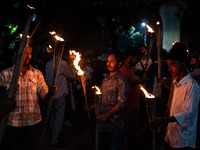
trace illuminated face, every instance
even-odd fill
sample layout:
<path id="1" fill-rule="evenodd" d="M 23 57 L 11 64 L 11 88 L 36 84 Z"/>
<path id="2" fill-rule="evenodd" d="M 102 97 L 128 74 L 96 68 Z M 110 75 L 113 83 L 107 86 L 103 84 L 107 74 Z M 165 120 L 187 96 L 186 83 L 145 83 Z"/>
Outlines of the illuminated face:
<path id="1" fill-rule="evenodd" d="M 107 59 L 107 70 L 110 72 L 115 72 L 120 69 L 118 68 L 121 66 L 122 62 L 119 63 L 119 61 L 118 63 L 114 55 L 115 54 L 110 54 Z"/>
<path id="2" fill-rule="evenodd" d="M 168 69 L 172 76 L 176 76 L 180 75 L 180 74 L 182 71 L 184 67 L 184 63 L 182 63 L 176 60 L 172 60 L 168 59 L 167 62 L 167 63 L 169 67 L 169 69 Z"/>
<path id="3" fill-rule="evenodd" d="M 25 52 L 26 50 L 24 57 L 24 62 L 23 66 L 28 66 L 30 63 L 32 56 L 32 48 L 30 47 L 26 47 Z"/>

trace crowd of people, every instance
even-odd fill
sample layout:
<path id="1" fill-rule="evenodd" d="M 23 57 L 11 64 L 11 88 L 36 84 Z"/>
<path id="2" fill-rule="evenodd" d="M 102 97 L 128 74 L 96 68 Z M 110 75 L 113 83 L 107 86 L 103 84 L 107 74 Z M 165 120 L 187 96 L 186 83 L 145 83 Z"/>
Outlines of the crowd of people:
<path id="1" fill-rule="evenodd" d="M 55 147 L 63 147 L 65 143 L 60 140 L 60 135 L 63 125 L 71 126 L 73 114 L 79 104 L 88 111 L 98 108 L 99 112 L 93 119 L 96 120 L 98 132 L 97 142 L 98 144 L 98 150 L 122 150 L 145 149 L 145 145 L 142 145 L 139 136 L 141 128 L 144 129 L 151 134 L 151 129 L 156 129 L 156 141 L 165 142 L 165 149 L 168 150 L 176 149 L 185 150 L 200 148 L 199 141 L 199 119 L 198 110 L 200 94 L 200 87 L 199 89 L 200 77 L 199 58 L 189 53 L 188 48 L 182 43 L 176 42 L 169 51 L 161 50 L 161 62 L 158 62 L 157 56 L 149 57 L 146 45 L 139 45 L 135 47 L 129 47 L 122 52 L 116 50 L 109 53 L 106 61 L 95 61 L 96 65 L 89 60 L 84 60 L 83 68 L 84 68 L 87 84 L 88 105 L 84 105 L 84 98 L 81 89 L 81 84 L 79 80 L 76 76 L 76 72 L 73 65 L 73 60 L 68 56 L 63 56 L 60 65 L 56 81 L 56 85 L 52 85 L 54 73 L 53 70 L 53 58 L 46 62 L 43 73 L 30 64 L 32 56 L 32 49 L 30 46 L 26 47 L 25 59 L 19 77 L 18 83 L 13 97 L 9 98 L 6 92 L 1 92 L 0 111 L 0 117 L 2 118 L 9 113 L 8 124 L 3 139 L 3 143 L 1 146 L 3 150 L 20 149 L 35 149 L 38 141 L 36 134 L 42 120 L 39 100 L 49 101 L 49 97 L 53 96 L 50 118 L 50 127 L 51 133 L 50 146 Z M 9 89 L 10 84 L 15 66 L 11 67 L 1 71 L 0 76 L 0 81 L 1 91 L 5 91 Z M 155 96 L 156 104 L 155 118 L 149 118 L 149 106 L 144 94 L 140 89 L 140 85 L 144 86 L 147 91 Z M 102 97 L 99 103 L 95 103 L 91 85 L 99 85 L 102 93 Z M 158 78 L 158 63 L 161 63 L 161 78 Z M 162 84 L 161 91 L 162 95 L 159 94 L 159 84 Z M 162 132 L 162 138 L 158 137 Z"/>

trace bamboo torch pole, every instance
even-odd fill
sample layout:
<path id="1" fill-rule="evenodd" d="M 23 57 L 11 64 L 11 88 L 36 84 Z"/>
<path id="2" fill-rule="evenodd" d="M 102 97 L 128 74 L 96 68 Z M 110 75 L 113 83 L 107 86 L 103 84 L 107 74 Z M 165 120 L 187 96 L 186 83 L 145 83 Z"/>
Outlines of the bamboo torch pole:
<path id="1" fill-rule="evenodd" d="M 158 79 L 162 78 L 161 77 L 161 64 L 162 66 L 161 61 L 161 53 L 160 55 L 161 51 L 161 28 L 159 20 L 156 24 L 156 42 L 157 50 L 158 64 Z M 161 100 L 161 82 L 158 82 L 158 87 L 159 91 L 158 95 L 159 93 L 159 97 Z"/>
<path id="2" fill-rule="evenodd" d="M 100 115 L 100 105 L 102 98 L 102 93 L 99 88 L 95 85 L 96 86 L 92 86 L 92 88 L 96 88 L 95 97 L 95 115 L 96 117 Z M 99 122 L 97 119 L 96 123 L 95 134 L 95 150 L 98 150 L 98 130 Z"/>
<path id="3" fill-rule="evenodd" d="M 62 61 L 62 56 L 64 48 L 64 43 L 61 49 L 60 55 L 59 57 L 53 56 L 54 57 L 53 60 L 54 58 L 53 65 L 53 79 L 52 86 L 56 85 L 56 81 L 58 72 L 60 65 L 61 59 Z M 43 142 L 44 137 L 46 130 L 48 124 L 49 118 L 50 113 L 53 99 L 53 96 L 50 96 L 48 103 L 47 111 L 46 114 L 46 118 L 45 120 L 43 129 L 40 141 L 40 144 L 44 143 Z M 57 40 L 55 43 L 55 46 L 57 46 Z M 54 47 L 54 56 L 55 54 L 55 50 L 56 50 Z M 55 60 L 58 59 L 57 61 Z"/>
<path id="4" fill-rule="evenodd" d="M 150 37 L 149 50 L 148 48 L 149 51 L 148 52 L 146 64 L 145 68 L 144 77 L 146 75 L 148 64 L 150 57 L 151 52 L 155 37 L 154 30 L 148 25 L 146 25 L 146 26 L 148 30 L 149 35 L 150 33 Z"/>
<path id="5" fill-rule="evenodd" d="M 82 75 L 81 76 L 81 82 L 84 96 L 86 106 L 88 103 L 87 99 L 86 86 L 86 79 L 84 74 Z M 90 113 L 91 112 L 87 111 L 88 115 L 88 119 L 90 122 Z"/>
<path id="6" fill-rule="evenodd" d="M 102 94 L 95 94 L 95 104 L 96 102 L 95 109 L 95 115 L 96 117 L 99 116 L 99 112 L 101 99 Z M 96 132 L 95 135 L 95 150 L 98 150 L 98 130 L 99 122 L 97 119 L 95 131 Z"/>
<path id="7" fill-rule="evenodd" d="M 33 16 L 32 11 L 28 18 L 25 25 L 24 32 L 21 42 L 19 46 L 19 50 L 16 61 L 14 70 L 12 78 L 9 89 L 8 94 L 8 98 L 11 98 L 13 96 L 18 80 L 21 69 L 24 59 L 25 50 L 25 46 L 27 42 L 27 36 L 30 28 L 30 24 L 32 19 L 32 14 Z M 1 145 L 1 144 L 3 137 L 4 134 L 7 126 L 7 122 L 8 120 L 9 114 L 5 115 L 1 120 L 0 125 L 0 147 Z"/>

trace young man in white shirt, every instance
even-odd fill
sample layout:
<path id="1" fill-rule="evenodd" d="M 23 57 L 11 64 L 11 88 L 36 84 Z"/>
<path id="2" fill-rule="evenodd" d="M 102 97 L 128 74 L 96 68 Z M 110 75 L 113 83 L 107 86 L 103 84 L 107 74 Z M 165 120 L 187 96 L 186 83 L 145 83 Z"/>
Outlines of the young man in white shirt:
<path id="1" fill-rule="evenodd" d="M 163 118 L 156 118 L 149 124 L 153 127 L 155 127 L 165 123 L 168 124 L 166 133 L 165 142 L 169 144 L 169 149 L 189 150 L 196 148 L 197 125 L 198 111 L 198 107 L 200 95 L 200 89 L 198 84 L 191 76 L 188 72 L 186 67 L 189 62 L 188 57 L 187 49 L 185 45 L 177 41 L 173 46 L 168 56 L 167 62 L 171 75 L 176 78 L 173 80 L 174 88 L 172 101 L 170 109 L 170 116 Z"/>

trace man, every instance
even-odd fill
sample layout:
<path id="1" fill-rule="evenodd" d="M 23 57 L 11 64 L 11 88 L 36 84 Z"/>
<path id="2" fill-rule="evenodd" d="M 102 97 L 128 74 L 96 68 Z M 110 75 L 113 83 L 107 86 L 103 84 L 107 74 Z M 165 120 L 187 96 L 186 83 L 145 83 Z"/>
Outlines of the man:
<path id="1" fill-rule="evenodd" d="M 60 64 L 56 81 L 56 85 L 58 89 L 57 94 L 54 96 L 52 104 L 52 108 L 50 116 L 51 135 L 51 143 L 50 145 L 54 147 L 62 147 L 65 145 L 59 139 L 59 135 L 61 130 L 64 119 L 65 109 L 65 99 L 68 94 L 68 85 L 67 80 L 70 79 L 74 78 L 73 72 L 72 70 L 66 61 L 62 60 L 61 60 Z M 46 75 L 46 79 L 47 85 L 50 87 L 52 85 L 53 79 L 53 59 L 51 59 L 51 60 L 47 62 L 45 69 Z"/>
<path id="2" fill-rule="evenodd" d="M 191 75 L 199 84 L 200 86 L 200 74 L 199 61 L 198 57 L 192 57 L 190 61 L 190 65 L 191 71 L 190 73 Z"/>
<path id="3" fill-rule="evenodd" d="M 134 73 L 131 67 L 133 67 L 136 65 L 140 58 L 144 54 L 136 47 L 130 47 L 125 50 L 125 60 L 123 65 L 120 69 L 121 74 L 125 77 L 129 84 L 130 88 L 128 98 L 125 104 L 124 109 L 124 114 L 125 132 L 126 138 L 128 145 L 128 149 L 131 150 L 135 148 L 137 143 L 136 142 L 136 134 L 139 128 L 140 116 L 140 88 L 138 84 Z"/>
<path id="4" fill-rule="evenodd" d="M 123 112 L 122 110 L 123 108 L 128 95 L 129 87 L 128 89 L 128 84 L 126 80 L 121 74 L 119 70 L 120 68 L 123 64 L 124 58 L 123 60 L 123 55 L 121 52 L 113 51 L 108 55 L 107 62 L 107 69 L 109 73 L 104 79 L 102 83 L 101 90 L 102 88 L 102 100 L 100 103 L 100 115 L 95 118 L 99 121 L 98 130 L 98 150 L 123 150 L 124 148 L 124 144 L 123 123 Z M 90 109 L 94 108 L 95 104 L 89 107 Z"/>
<path id="5" fill-rule="evenodd" d="M 147 63 L 147 51 L 148 51 L 146 46 L 143 44 L 142 44 L 138 46 L 140 50 L 143 54 L 143 55 L 139 61 L 134 67 L 134 69 L 133 67 L 135 73 L 137 77 L 137 79 L 144 80 L 143 78 L 145 73 L 146 73 L 149 67 L 152 63 L 152 59 L 150 57 Z"/>
<path id="6" fill-rule="evenodd" d="M 181 43 L 177 42 L 173 46 L 169 54 L 167 59 L 167 63 L 169 67 L 169 70 L 172 76 L 176 78 L 173 81 L 174 87 L 173 96 L 170 109 L 170 116 L 163 118 L 157 118 L 150 123 L 152 127 L 157 126 L 161 124 L 168 124 L 166 134 L 165 140 L 169 145 L 169 149 L 176 149 L 183 150 L 194 149 L 196 146 L 196 141 L 198 110 L 198 106 L 200 95 L 200 91 L 198 83 L 195 81 L 187 71 L 186 66 L 188 62 L 187 49 L 185 45 Z"/>
<path id="7" fill-rule="evenodd" d="M 8 124 L 3 143 L 3 149 L 9 149 L 7 150 L 13 149 L 17 150 L 24 149 L 36 149 L 36 134 L 40 123 L 42 119 L 39 104 L 39 96 L 46 101 L 48 101 L 50 95 L 55 95 L 57 91 L 57 87 L 51 87 L 48 89 L 42 73 L 38 70 L 32 67 L 30 63 L 32 56 L 32 47 L 26 47 L 25 51 L 24 62 L 19 76 L 18 83 L 18 87 L 16 93 L 16 106 L 14 110 L 10 112 L 8 120 Z M 14 66 L 2 71 L 0 74 L 0 86 L 6 86 L 8 90 L 10 85 L 14 69 Z"/>
<path id="8" fill-rule="evenodd" d="M 122 117 L 123 113 L 122 110 L 123 108 L 128 95 L 128 86 L 126 81 L 119 71 L 120 68 L 123 64 L 123 57 L 122 53 L 118 52 L 112 52 L 108 55 L 107 62 L 107 69 L 109 73 L 105 78 L 102 83 L 102 101 L 100 105 L 100 115 L 96 117 L 100 122 L 98 130 L 99 132 L 99 141 L 98 139 L 99 150 L 113 149 L 118 150 L 123 150 L 124 148 L 124 142 L 123 125 L 123 121 Z"/>

